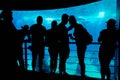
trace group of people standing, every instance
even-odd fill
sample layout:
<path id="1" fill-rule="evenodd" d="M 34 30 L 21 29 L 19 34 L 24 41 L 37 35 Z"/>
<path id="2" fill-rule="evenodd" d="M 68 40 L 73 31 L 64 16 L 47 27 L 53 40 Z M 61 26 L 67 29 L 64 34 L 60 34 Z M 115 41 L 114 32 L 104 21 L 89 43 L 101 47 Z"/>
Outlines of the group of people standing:
<path id="1" fill-rule="evenodd" d="M 70 50 L 69 45 L 69 36 L 72 39 L 76 40 L 77 48 L 78 53 L 79 63 L 81 67 L 81 74 L 84 78 L 85 76 L 85 67 L 84 58 L 85 54 L 86 46 L 92 42 L 92 37 L 88 32 L 82 25 L 77 23 L 75 18 L 72 14 L 72 16 L 68 16 L 67 14 L 63 14 L 61 18 L 61 22 L 58 24 L 56 20 L 53 20 L 51 24 L 51 29 L 46 30 L 44 26 L 42 24 L 42 20 L 43 20 L 41 16 L 38 16 L 37 19 L 37 24 L 32 25 L 30 28 L 30 32 L 32 37 L 31 36 L 32 45 L 30 49 L 31 49 L 33 57 L 32 66 L 34 72 L 35 68 L 37 55 L 38 53 L 39 59 L 39 66 L 40 72 L 42 71 L 42 67 L 44 55 L 44 49 L 46 45 L 48 47 L 48 51 L 50 55 L 50 69 L 51 73 L 55 73 L 57 66 L 58 54 L 59 56 L 59 73 L 62 74 L 67 74 L 66 71 L 66 62 L 69 57 Z M 74 35 L 73 37 L 72 34 L 68 34 L 68 32 L 73 28 L 75 28 Z M 66 25 L 69 21 L 70 25 L 68 28 Z"/>
<path id="2" fill-rule="evenodd" d="M 63 14 L 61 18 L 61 22 L 58 24 L 56 20 L 53 20 L 51 23 L 51 29 L 46 30 L 45 26 L 42 25 L 43 19 L 43 17 L 42 16 L 38 16 L 36 20 L 37 23 L 30 26 L 30 30 L 28 25 L 25 25 L 21 30 L 17 30 L 13 25 L 12 20 L 12 13 L 11 11 L 7 11 L 7 16 L 9 12 L 10 13 L 9 18 L 4 14 L 6 16 L 1 17 L 0 24 L 0 36 L 2 36 L 2 39 L 0 45 L 3 47 L 2 52 L 3 50 L 6 55 L 7 53 L 6 51 L 6 44 L 8 48 L 7 49 L 12 53 L 11 56 L 16 56 L 12 59 L 17 59 L 12 62 L 18 60 L 22 69 L 24 68 L 23 53 L 22 48 L 22 44 L 24 40 L 24 38 L 27 34 L 29 40 L 32 44 L 29 48 L 32 52 L 32 70 L 35 71 L 37 57 L 39 57 L 39 71 L 42 72 L 43 72 L 43 62 L 45 51 L 45 46 L 47 46 L 50 57 L 50 69 L 51 73 L 55 73 L 56 72 L 58 56 L 59 54 L 59 72 L 61 75 L 66 74 L 67 74 L 66 69 L 66 62 L 69 57 L 70 50 L 69 45 L 69 38 L 75 40 L 75 41 L 77 48 L 77 54 L 79 62 L 79 64 L 81 68 L 81 73 L 82 78 L 85 78 L 85 64 L 84 59 L 87 46 L 88 45 L 93 41 L 92 35 L 84 28 L 82 24 L 77 23 L 77 22 L 74 15 L 71 15 Z M 99 58 L 100 64 L 101 70 L 100 68 L 102 80 L 106 79 L 105 78 L 106 75 L 107 77 L 107 79 L 110 80 L 110 71 L 109 66 L 110 62 L 114 56 L 115 55 L 116 43 L 118 39 L 118 36 L 116 37 L 117 34 L 119 34 L 115 27 L 116 22 L 114 19 L 110 19 L 107 23 L 107 28 L 101 31 L 98 40 L 100 43 L 101 41 L 101 45 L 99 49 Z M 70 30 L 72 30 L 74 27 L 74 31 L 73 34 L 68 34 Z M 66 25 L 69 21 L 70 26 L 68 28 Z M 4 20 L 8 20 L 9 19 L 11 20 L 5 22 Z M 8 42 L 5 44 L 3 44 L 3 42 Z M 5 33 L 4 37 L 2 34 Z M 4 19 L 3 21 L 2 18 L 4 18 Z M 7 37 L 5 37 L 6 34 Z M 12 44 L 12 48 L 11 46 Z"/>

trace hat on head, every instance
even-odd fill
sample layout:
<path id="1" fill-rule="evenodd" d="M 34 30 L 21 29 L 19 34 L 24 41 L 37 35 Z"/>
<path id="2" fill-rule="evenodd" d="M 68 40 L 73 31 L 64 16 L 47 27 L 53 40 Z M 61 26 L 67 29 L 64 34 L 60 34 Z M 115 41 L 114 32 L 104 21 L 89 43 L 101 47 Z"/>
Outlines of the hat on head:
<path id="1" fill-rule="evenodd" d="M 116 22 L 116 20 L 114 19 L 110 19 L 105 23 L 115 24 Z"/>

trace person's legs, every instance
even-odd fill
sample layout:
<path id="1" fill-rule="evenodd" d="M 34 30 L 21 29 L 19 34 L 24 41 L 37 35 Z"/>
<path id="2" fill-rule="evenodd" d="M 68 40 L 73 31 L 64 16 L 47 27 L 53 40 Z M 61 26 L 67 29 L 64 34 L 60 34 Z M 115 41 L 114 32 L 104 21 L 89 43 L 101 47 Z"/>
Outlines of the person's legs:
<path id="1" fill-rule="evenodd" d="M 39 68 L 40 72 L 43 72 L 42 65 L 43 67 L 43 58 L 39 56 Z"/>
<path id="2" fill-rule="evenodd" d="M 54 62 L 53 66 L 54 64 L 53 68 L 54 74 L 56 72 L 57 64 L 58 52 L 56 50 L 54 57 Z"/>
<path id="3" fill-rule="evenodd" d="M 67 74 L 66 71 L 66 63 L 67 59 L 69 56 L 70 48 L 69 50 L 69 45 L 63 45 L 65 46 L 61 46 L 59 50 L 60 50 L 59 55 L 60 53 L 59 57 L 60 55 L 60 62 L 59 66 L 60 74 Z"/>
<path id="4" fill-rule="evenodd" d="M 69 56 L 70 51 L 69 46 L 70 45 L 65 45 L 67 46 L 64 46 L 62 54 L 63 58 L 63 74 L 66 74 L 64 75 L 68 74 L 66 71 L 66 62 Z"/>
<path id="5" fill-rule="evenodd" d="M 50 56 L 50 73 L 54 72 L 53 71 L 53 54 L 52 49 L 49 45 L 48 51 Z"/>
<path id="6" fill-rule="evenodd" d="M 40 46 L 39 53 L 39 68 L 40 72 L 43 72 L 43 68 L 42 70 L 43 65 L 44 53 L 44 46 Z"/>
<path id="7" fill-rule="evenodd" d="M 104 80 L 105 80 L 105 75 L 106 69 L 105 65 L 106 67 L 106 60 L 104 59 L 106 59 L 104 55 L 100 50 L 99 52 L 99 56 L 100 68 L 101 79 Z"/>
<path id="8" fill-rule="evenodd" d="M 54 71 L 54 61 L 52 57 L 50 60 L 50 72 L 53 73 Z"/>
<path id="9" fill-rule="evenodd" d="M 32 53 L 32 70 L 35 71 L 36 63 L 37 56 L 37 52 L 33 50 Z"/>
<path id="10" fill-rule="evenodd" d="M 60 74 L 65 74 L 66 72 L 66 67 L 65 62 L 66 64 L 66 58 L 62 56 L 65 56 L 60 54 L 60 59 L 59 68 Z"/>
<path id="11" fill-rule="evenodd" d="M 110 80 L 110 74 L 111 74 L 109 66 L 106 68 L 107 70 L 106 69 L 107 73 L 106 71 L 107 80 Z"/>
<path id="12" fill-rule="evenodd" d="M 61 52 L 59 56 L 60 56 L 59 66 L 59 70 L 60 74 L 62 74 L 64 65 L 66 65 L 63 63 L 65 63 L 61 54 Z"/>
<path id="13" fill-rule="evenodd" d="M 57 60 L 58 54 L 58 50 L 52 46 L 53 47 L 49 47 L 48 52 L 49 50 L 50 60 L 50 69 L 52 73 L 55 73 L 57 66 Z"/>
<path id="14" fill-rule="evenodd" d="M 105 70 L 106 70 L 104 65 L 100 63 L 101 67 L 100 69 L 101 77 L 102 80 L 105 80 Z"/>
<path id="15" fill-rule="evenodd" d="M 20 65 L 20 69 L 23 70 L 25 69 L 24 64 L 23 56 L 23 52 L 22 48 L 19 48 L 18 53 L 18 60 Z"/>
<path id="16" fill-rule="evenodd" d="M 107 80 L 110 80 L 110 76 L 111 72 L 109 67 L 110 61 L 111 63 L 112 58 L 108 58 L 107 62 L 106 63 L 106 72 Z"/>
<path id="17" fill-rule="evenodd" d="M 85 77 L 85 65 L 84 60 L 86 48 L 86 46 L 81 47 L 77 46 L 77 52 L 79 63 L 81 67 L 81 76 L 84 77 Z"/>

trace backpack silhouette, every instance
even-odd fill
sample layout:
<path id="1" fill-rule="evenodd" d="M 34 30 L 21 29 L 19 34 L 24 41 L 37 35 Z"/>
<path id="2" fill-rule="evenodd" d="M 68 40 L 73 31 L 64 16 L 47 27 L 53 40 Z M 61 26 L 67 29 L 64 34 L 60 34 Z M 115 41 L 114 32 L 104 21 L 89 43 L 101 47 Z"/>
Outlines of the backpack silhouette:
<path id="1" fill-rule="evenodd" d="M 87 33 L 86 37 L 88 41 L 87 40 L 87 44 L 91 44 L 93 40 L 93 38 L 91 34 L 87 32 Z"/>

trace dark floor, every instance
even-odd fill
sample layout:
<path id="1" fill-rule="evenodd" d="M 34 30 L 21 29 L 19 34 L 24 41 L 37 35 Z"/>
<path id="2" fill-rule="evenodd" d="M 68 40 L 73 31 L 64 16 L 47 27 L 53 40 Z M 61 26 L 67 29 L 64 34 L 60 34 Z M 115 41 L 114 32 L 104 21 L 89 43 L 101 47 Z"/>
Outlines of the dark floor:
<path id="1" fill-rule="evenodd" d="M 84 79 L 79 76 L 69 75 L 63 75 L 55 74 L 43 73 L 28 71 L 24 71 L 26 72 L 19 72 L 17 78 L 17 80 L 99 80 L 101 79 L 97 79 L 88 77 L 84 78 Z"/>

